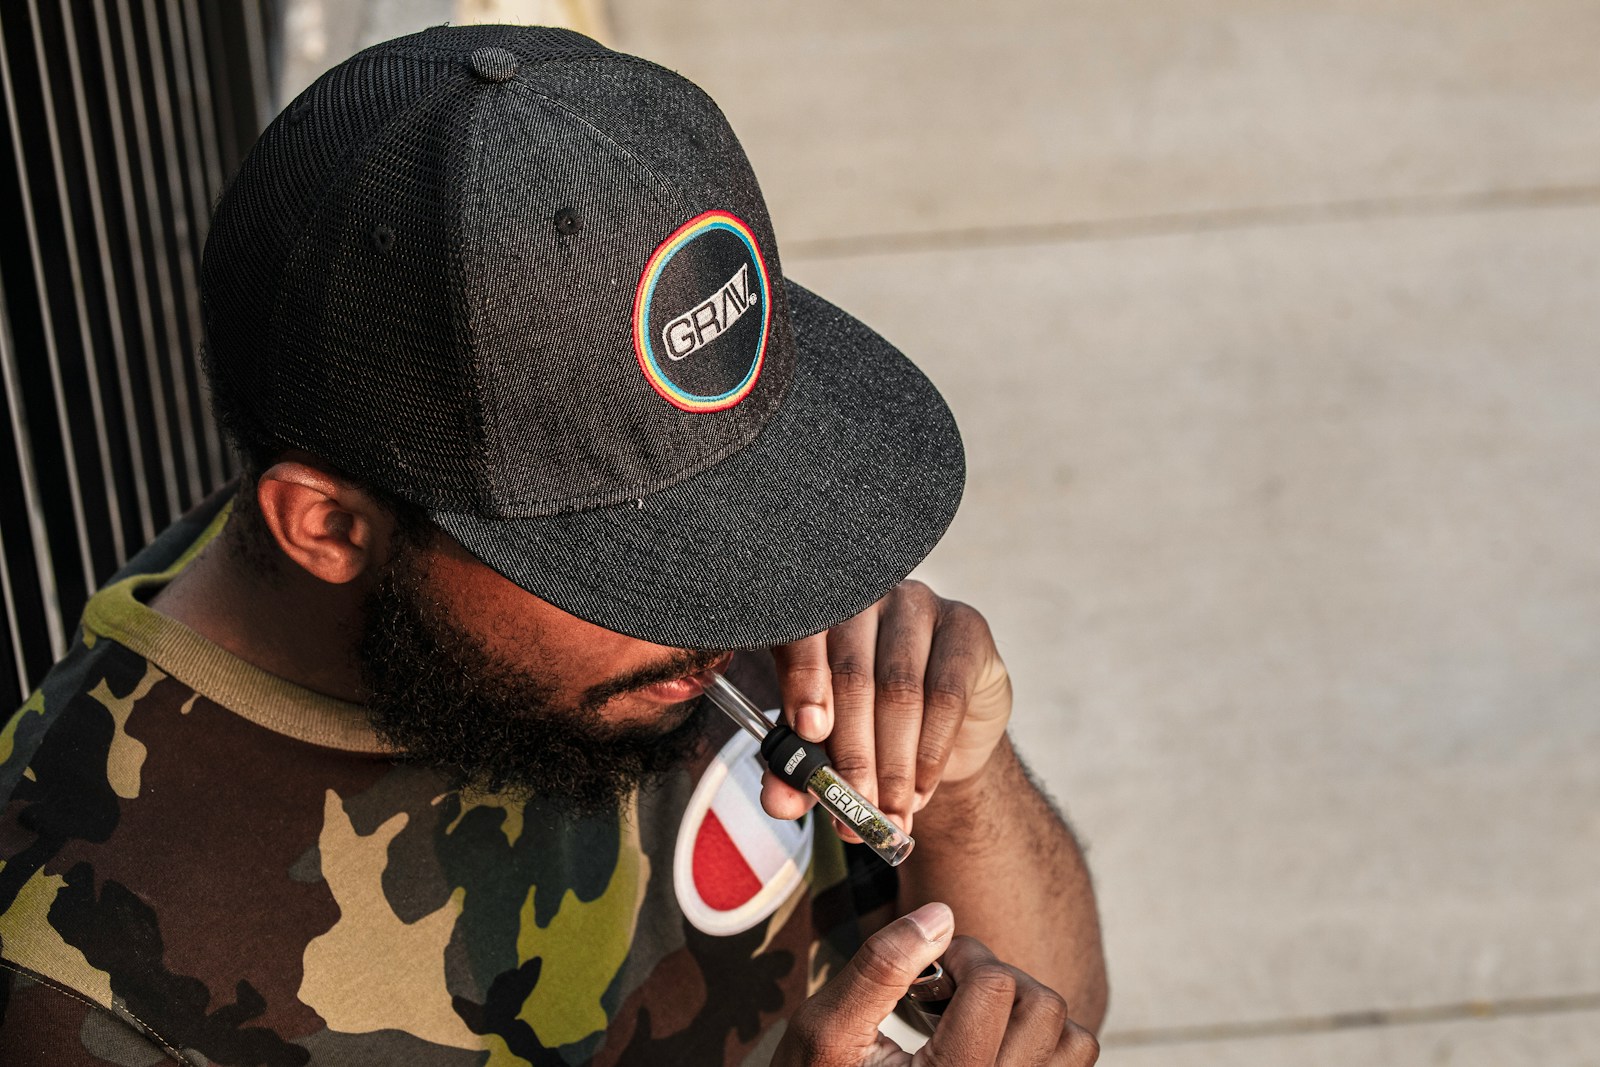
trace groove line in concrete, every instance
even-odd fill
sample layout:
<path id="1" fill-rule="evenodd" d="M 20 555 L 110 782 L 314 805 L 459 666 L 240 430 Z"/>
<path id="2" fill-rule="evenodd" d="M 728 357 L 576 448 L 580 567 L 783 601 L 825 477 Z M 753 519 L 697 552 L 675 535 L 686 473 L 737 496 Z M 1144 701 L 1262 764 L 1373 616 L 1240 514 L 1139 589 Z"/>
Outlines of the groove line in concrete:
<path id="1" fill-rule="evenodd" d="M 1459 194 L 1364 199 L 1313 204 L 1233 208 L 1051 223 L 872 234 L 788 240 L 783 247 L 786 258 L 814 260 L 854 258 L 875 255 L 1087 242 L 1244 229 L 1313 225 L 1318 223 L 1459 215 L 1517 210 L 1600 206 L 1600 185 L 1492 190 Z"/>
<path id="2" fill-rule="evenodd" d="M 1171 1045 L 1309 1035 L 1350 1030 L 1472 1020 L 1476 1021 L 1556 1014 L 1570 1014 L 1600 1011 L 1600 993 L 1541 997 L 1509 998 L 1492 1001 L 1472 1001 L 1406 1008 L 1375 1009 L 1261 1021 L 1137 1029 L 1106 1034 L 1102 1042 L 1106 1048 Z"/>

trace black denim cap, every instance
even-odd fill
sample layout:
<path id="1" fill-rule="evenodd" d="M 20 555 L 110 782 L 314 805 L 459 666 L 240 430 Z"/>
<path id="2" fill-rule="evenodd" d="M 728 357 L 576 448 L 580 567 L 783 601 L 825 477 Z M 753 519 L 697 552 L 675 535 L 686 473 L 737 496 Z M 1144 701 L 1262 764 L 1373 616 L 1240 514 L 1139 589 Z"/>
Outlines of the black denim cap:
<path id="1" fill-rule="evenodd" d="M 665 645 L 720 648 L 765 646 L 817 632 L 865 608 L 906 575 L 942 536 L 960 500 L 965 462 L 952 415 L 932 385 L 906 358 L 856 320 L 783 278 L 771 222 L 741 147 L 715 104 L 685 78 L 567 31 L 525 26 L 439 27 L 367 49 L 326 73 L 269 125 L 219 202 L 201 271 L 209 369 L 218 386 L 243 399 L 259 431 L 419 505 L 480 560 L 539 597 L 594 624 Z"/>

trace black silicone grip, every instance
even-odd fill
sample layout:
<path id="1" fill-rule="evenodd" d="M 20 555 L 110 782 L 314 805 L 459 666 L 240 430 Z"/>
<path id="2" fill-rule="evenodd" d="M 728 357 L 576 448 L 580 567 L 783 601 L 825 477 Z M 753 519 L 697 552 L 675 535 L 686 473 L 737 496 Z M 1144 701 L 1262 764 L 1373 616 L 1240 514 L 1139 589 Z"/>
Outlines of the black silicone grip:
<path id="1" fill-rule="evenodd" d="M 780 723 L 772 728 L 760 746 L 761 753 L 771 770 L 781 779 L 795 788 L 804 791 L 811 776 L 817 768 L 826 765 L 828 758 L 825 749 L 819 744 L 806 741 L 785 725 Z"/>

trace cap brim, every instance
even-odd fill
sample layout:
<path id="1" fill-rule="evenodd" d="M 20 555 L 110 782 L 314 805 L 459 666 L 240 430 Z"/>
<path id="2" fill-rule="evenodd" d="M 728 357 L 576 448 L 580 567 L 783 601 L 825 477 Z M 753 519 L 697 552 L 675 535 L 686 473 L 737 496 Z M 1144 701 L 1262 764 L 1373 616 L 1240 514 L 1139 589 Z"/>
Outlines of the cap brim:
<path id="1" fill-rule="evenodd" d="M 790 281 L 788 301 L 797 352 L 793 379 L 781 406 L 752 443 L 710 468 L 635 502 L 536 518 L 490 519 L 461 513 L 432 512 L 434 520 L 480 560 L 531 593 L 577 617 L 624 634 L 663 645 L 702 648 L 761 648 L 816 633 L 860 612 L 897 584 L 932 550 L 956 513 L 964 485 L 964 453 L 954 419 L 938 391 L 908 359 L 858 320 Z"/>

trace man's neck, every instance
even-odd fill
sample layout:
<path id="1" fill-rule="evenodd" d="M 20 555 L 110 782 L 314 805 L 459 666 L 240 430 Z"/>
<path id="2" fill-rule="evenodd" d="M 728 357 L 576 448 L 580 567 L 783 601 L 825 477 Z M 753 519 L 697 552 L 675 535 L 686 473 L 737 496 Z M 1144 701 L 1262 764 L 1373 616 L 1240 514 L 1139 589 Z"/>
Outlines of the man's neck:
<path id="1" fill-rule="evenodd" d="M 286 560 L 278 559 L 276 569 L 265 572 L 228 547 L 225 531 L 203 549 L 151 602 L 151 607 L 241 659 L 276 676 L 319 693 L 352 702 L 362 702 L 364 695 L 354 650 L 360 630 L 363 592 L 354 585 L 334 585 L 318 580 Z"/>

